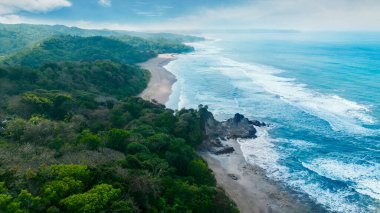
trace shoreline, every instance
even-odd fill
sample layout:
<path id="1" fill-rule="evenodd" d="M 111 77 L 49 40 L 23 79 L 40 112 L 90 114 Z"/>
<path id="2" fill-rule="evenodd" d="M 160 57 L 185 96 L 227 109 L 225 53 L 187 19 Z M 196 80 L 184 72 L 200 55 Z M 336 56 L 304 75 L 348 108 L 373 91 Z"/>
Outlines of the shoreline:
<path id="1" fill-rule="evenodd" d="M 235 140 L 228 140 L 225 145 L 232 146 L 235 150 L 232 154 L 215 155 L 207 151 L 197 153 L 207 162 L 209 169 L 211 169 L 217 181 L 217 185 L 224 189 L 226 193 L 236 204 L 241 213 L 305 213 L 324 212 L 321 208 L 312 202 L 305 199 L 302 200 L 293 193 L 284 187 L 268 178 L 260 167 L 247 163 L 240 148 L 240 144 Z M 170 62 L 177 59 L 173 54 L 161 54 L 154 58 L 138 65 L 151 73 L 151 77 L 147 87 L 139 96 L 145 100 L 151 101 L 154 100 L 158 103 L 165 105 L 169 98 L 172 92 L 172 86 L 177 81 L 176 76 L 164 68 Z"/>
<path id="2" fill-rule="evenodd" d="M 158 103 L 165 105 L 169 98 L 172 92 L 172 88 L 173 84 L 177 81 L 176 76 L 164 68 L 164 66 L 177 59 L 173 54 L 160 54 L 155 58 L 151 59 L 145 62 L 138 64 L 140 67 L 149 71 L 151 75 L 149 82 L 146 88 L 141 94 L 137 95 L 145 100 L 151 101 L 155 101 Z"/>
<path id="3" fill-rule="evenodd" d="M 236 150 L 232 154 L 216 155 L 212 154 L 209 152 L 200 152 L 201 157 L 207 162 L 208 166 L 213 172 L 219 186 L 224 189 L 226 193 L 236 204 L 239 210 L 243 213 L 305 213 L 324 212 L 318 206 L 310 201 L 301 200 L 294 195 L 288 190 L 268 178 L 260 167 L 247 163 L 240 148 L 240 144 L 235 140 L 229 140 L 225 144 L 232 147 Z"/>

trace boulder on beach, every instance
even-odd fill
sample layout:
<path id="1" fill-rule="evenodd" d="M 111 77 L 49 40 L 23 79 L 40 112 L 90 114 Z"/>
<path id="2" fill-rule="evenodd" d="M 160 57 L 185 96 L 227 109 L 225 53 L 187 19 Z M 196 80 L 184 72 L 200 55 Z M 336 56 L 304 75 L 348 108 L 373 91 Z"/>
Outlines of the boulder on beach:
<path id="1" fill-rule="evenodd" d="M 255 127 L 259 127 L 266 126 L 266 124 L 262 122 L 256 120 L 252 121 L 245 117 L 241 114 L 237 113 L 234 117 L 229 119 L 225 121 L 220 122 L 215 119 L 212 113 L 208 111 L 208 107 L 200 105 L 199 109 L 201 120 L 201 126 L 204 138 L 203 144 L 206 149 L 212 153 L 217 154 L 228 154 L 234 151 L 234 147 L 224 146 L 220 139 L 234 139 L 241 138 L 245 139 L 252 138 L 256 138 L 257 131 Z"/>

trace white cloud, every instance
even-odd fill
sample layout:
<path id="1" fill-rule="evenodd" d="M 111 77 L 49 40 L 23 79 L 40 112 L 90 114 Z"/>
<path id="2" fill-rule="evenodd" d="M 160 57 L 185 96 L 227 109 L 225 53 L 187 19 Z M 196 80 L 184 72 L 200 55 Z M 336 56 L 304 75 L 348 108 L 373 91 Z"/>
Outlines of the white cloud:
<path id="1" fill-rule="evenodd" d="M 16 16 L 0 16 L 0 22 L 11 23 L 33 23 L 62 24 L 70 26 L 76 26 L 84 28 L 123 30 L 164 31 L 175 31 L 205 29 L 223 29 L 246 28 L 269 29 L 282 29 L 339 31 L 342 30 L 363 30 L 380 31 L 380 0 L 273 0 L 253 0 L 249 3 L 244 5 L 237 5 L 233 7 L 226 7 L 214 9 L 210 9 L 204 8 L 190 15 L 183 16 L 161 22 L 152 22 L 144 24 L 122 23 L 93 22 L 89 20 L 82 21 L 52 20 L 33 20 L 29 18 Z M 153 15 L 147 12 L 143 13 L 136 10 L 135 13 L 140 12 L 140 15 Z M 0 0 L 0 5 L 7 0 Z"/>
<path id="2" fill-rule="evenodd" d="M 133 9 L 133 10 L 136 15 L 148 17 L 161 17 L 165 15 L 168 11 L 169 10 L 171 10 L 175 7 L 171 6 L 163 5 L 159 5 L 151 9 L 147 10 L 144 2 L 138 2 L 139 5 L 143 7 L 138 7 L 141 8 L 145 8 L 143 9 Z"/>
<path id="3" fill-rule="evenodd" d="M 106 7 L 110 7 L 112 3 L 111 0 L 99 0 L 98 2 L 101 6 Z"/>
<path id="4" fill-rule="evenodd" d="M 228 7 L 213 9 L 203 9 L 191 15 L 176 18 L 159 24 L 162 29 L 181 29 L 185 30 L 192 29 L 203 29 L 218 28 L 222 29 L 245 28 L 276 29 L 320 30 L 380 30 L 380 0 L 277 0 L 256 0 L 244 5 L 238 5 L 234 7 Z"/>
<path id="5" fill-rule="evenodd" d="M 73 4 L 70 1 L 66 0 L 0 0 L 0 14 L 12 14 L 16 13 L 20 11 L 37 12 L 45 12 L 56 9 L 64 7 L 69 7 Z"/>
<path id="6" fill-rule="evenodd" d="M 26 21 L 25 19 L 17 15 L 1 15 L 0 18 L 0 23 L 10 24 L 14 24 L 25 23 Z"/>

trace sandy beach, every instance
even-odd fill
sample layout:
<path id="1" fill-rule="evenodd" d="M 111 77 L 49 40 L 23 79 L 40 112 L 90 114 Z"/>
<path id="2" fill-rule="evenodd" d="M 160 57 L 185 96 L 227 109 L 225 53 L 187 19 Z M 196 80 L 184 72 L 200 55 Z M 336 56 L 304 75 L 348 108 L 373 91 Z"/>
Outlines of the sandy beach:
<path id="1" fill-rule="evenodd" d="M 236 140 L 230 140 L 226 144 L 235 148 L 235 152 L 227 155 L 215 155 L 208 152 L 202 152 L 201 155 L 208 163 L 209 167 L 213 172 L 217 180 L 218 185 L 224 189 L 231 199 L 233 199 L 242 213 L 298 213 L 321 212 L 321 209 L 308 202 L 300 202 L 295 196 L 275 182 L 268 179 L 261 168 L 246 163 L 239 145 Z"/>
<path id="2" fill-rule="evenodd" d="M 164 67 L 166 65 L 171 61 L 176 59 L 175 55 L 169 54 L 161 54 L 157 57 L 152 59 L 146 62 L 139 64 L 142 68 L 149 70 L 151 74 L 151 78 L 146 89 L 138 96 L 150 101 L 154 100 L 161 104 L 165 104 L 167 102 L 172 91 L 172 86 L 176 81 L 176 77 L 171 73 L 167 71 Z"/>
<path id="3" fill-rule="evenodd" d="M 210 168 L 213 172 L 216 178 L 218 185 L 224 189 L 231 199 L 233 199 L 242 213 L 295 213 L 324 212 L 306 201 L 302 202 L 289 192 L 278 184 L 266 177 L 263 170 L 257 166 L 250 165 L 245 160 L 239 144 L 236 140 L 229 140 L 226 145 L 234 147 L 235 152 L 227 155 L 215 155 L 208 152 L 200 152 L 200 154 L 207 162 Z M 164 68 L 169 62 L 176 59 L 172 54 L 162 54 L 157 57 L 139 65 L 143 68 L 149 70 L 151 74 L 151 78 L 148 86 L 139 96 L 146 100 L 155 100 L 159 103 L 164 104 L 167 102 L 172 91 L 172 86 L 176 81 L 176 77 Z"/>

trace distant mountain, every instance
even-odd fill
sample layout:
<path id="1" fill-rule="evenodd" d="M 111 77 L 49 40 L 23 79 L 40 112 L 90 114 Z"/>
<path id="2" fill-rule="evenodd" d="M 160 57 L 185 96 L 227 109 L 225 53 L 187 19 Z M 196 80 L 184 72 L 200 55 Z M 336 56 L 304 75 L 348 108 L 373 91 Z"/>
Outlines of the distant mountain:
<path id="1" fill-rule="evenodd" d="M 148 33 L 124 31 L 98 30 L 90 30 L 82 29 L 75 27 L 69 27 L 61 25 L 56 25 L 52 26 L 48 25 L 40 25 L 18 24 L 12 25 L 4 24 L 0 24 L 0 55 L 5 55 L 24 48 L 29 47 L 38 42 L 40 42 L 53 36 L 62 35 L 67 35 L 87 37 L 93 36 L 116 37 L 120 37 L 131 36 L 138 37 L 154 41 L 157 40 L 169 40 L 175 42 L 186 42 L 197 41 L 202 40 L 202 38 L 191 36 L 181 35 L 166 33 Z"/>
<path id="2" fill-rule="evenodd" d="M 156 56 L 158 53 L 187 52 L 192 51 L 192 48 L 180 43 L 164 41 L 151 41 L 135 37 L 123 36 L 121 40 L 114 38 L 110 38 L 98 36 L 90 37 L 84 37 L 65 35 L 58 35 L 60 36 L 55 36 L 35 45 L 30 48 L 26 48 L 19 51 L 4 58 L 2 63 L 6 65 L 16 65 L 37 67 L 45 63 L 68 61 L 85 61 L 108 60 L 119 62 L 125 64 L 133 64 L 145 61 Z"/>

